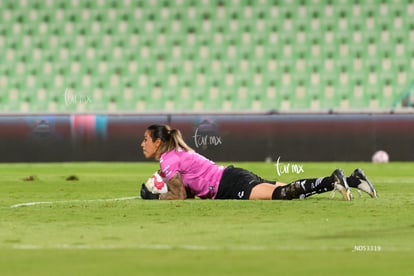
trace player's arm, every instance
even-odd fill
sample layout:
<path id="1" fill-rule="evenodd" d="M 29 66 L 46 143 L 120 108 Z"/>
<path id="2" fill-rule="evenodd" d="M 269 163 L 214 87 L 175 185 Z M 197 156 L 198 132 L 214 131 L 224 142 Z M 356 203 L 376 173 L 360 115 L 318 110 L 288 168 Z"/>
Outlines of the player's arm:
<path id="1" fill-rule="evenodd" d="M 166 193 L 160 194 L 160 195 L 159 199 L 164 200 L 175 200 L 186 199 L 187 195 L 186 190 L 182 181 L 180 173 L 176 173 L 176 175 L 170 179 L 167 183 L 168 188 L 168 192 Z"/>

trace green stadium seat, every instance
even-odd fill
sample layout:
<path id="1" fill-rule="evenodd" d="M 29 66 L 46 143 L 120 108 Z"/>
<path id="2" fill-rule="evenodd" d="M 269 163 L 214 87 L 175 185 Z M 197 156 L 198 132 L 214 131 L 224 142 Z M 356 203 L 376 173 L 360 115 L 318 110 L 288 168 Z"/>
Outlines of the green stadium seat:
<path id="1" fill-rule="evenodd" d="M 343 0 L 335 2 L 255 1 L 236 1 L 213 3 L 209 1 L 85 1 L 69 0 L 17 2 L 10 0 L 0 2 L 0 53 L 5 62 L 0 71 L 0 87 L 2 94 L 12 91 L 19 96 L 6 102 L 14 108 L 1 108 L 2 113 L 7 110 L 42 112 L 46 109 L 52 112 L 136 111 L 179 110 L 191 111 L 296 110 L 340 109 L 347 110 L 369 108 L 388 109 L 412 81 L 410 73 L 414 68 L 414 52 L 411 46 L 414 42 L 414 12 L 411 4 L 403 5 L 399 1 L 385 0 L 379 6 L 373 1 L 349 3 Z M 66 87 L 103 98 L 87 106 L 83 105 L 66 106 L 61 100 L 45 105 L 42 101 L 46 91 L 65 91 Z M 178 100 L 175 95 L 182 95 L 186 100 Z M 155 98 L 144 95 L 155 92 Z"/>

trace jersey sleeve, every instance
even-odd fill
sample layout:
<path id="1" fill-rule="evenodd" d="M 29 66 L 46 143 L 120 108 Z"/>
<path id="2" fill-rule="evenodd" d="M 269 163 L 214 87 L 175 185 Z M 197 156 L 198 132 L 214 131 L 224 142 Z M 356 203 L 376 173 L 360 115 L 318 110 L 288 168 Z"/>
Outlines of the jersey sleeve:
<path id="1" fill-rule="evenodd" d="M 160 161 L 160 168 L 162 173 L 167 181 L 168 181 L 179 172 L 180 159 L 179 158 L 175 153 L 176 152 L 170 152 L 170 153 L 163 156 L 162 157 Z"/>

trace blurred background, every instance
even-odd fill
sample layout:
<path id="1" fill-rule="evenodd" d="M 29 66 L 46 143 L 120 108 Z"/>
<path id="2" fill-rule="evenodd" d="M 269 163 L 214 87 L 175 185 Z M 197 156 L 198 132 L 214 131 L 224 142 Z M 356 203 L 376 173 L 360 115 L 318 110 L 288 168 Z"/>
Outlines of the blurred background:
<path id="1" fill-rule="evenodd" d="M 376 150 L 387 150 L 391 160 L 413 160 L 414 122 L 412 111 L 414 100 L 414 0 L 408 0 L 325 0 L 134 0 L 2 0 L 0 7 L 0 160 L 9 162 L 26 161 L 69 161 L 88 160 L 127 161 L 142 160 L 138 145 L 145 129 L 151 123 L 168 123 L 181 129 L 189 144 L 209 157 L 221 160 L 275 160 L 280 157 L 292 160 L 369 160 Z"/>

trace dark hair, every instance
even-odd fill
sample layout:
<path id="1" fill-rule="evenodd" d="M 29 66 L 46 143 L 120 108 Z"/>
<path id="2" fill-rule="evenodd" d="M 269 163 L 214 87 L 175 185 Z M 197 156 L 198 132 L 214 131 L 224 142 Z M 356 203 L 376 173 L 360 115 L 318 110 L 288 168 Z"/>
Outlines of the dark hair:
<path id="1" fill-rule="evenodd" d="M 161 139 L 161 144 L 156 155 L 158 159 L 162 153 L 172 150 L 177 150 L 181 148 L 186 151 L 193 151 L 193 149 L 186 144 L 182 136 L 181 132 L 177 129 L 173 129 L 167 125 L 152 125 L 147 128 L 154 143 L 157 139 Z"/>

